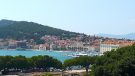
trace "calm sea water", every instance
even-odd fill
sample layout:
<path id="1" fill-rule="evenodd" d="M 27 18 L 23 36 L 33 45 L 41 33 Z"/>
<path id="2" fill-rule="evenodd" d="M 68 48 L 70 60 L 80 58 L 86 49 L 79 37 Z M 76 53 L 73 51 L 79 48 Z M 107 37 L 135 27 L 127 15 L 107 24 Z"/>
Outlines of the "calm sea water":
<path id="1" fill-rule="evenodd" d="M 24 51 L 14 50 L 0 50 L 0 56 L 7 56 L 5 55 L 15 56 L 22 55 L 23 56 L 30 57 L 40 55 L 46 55 L 51 56 L 58 59 L 59 60 L 63 62 L 64 60 L 72 58 L 72 57 L 67 56 L 67 55 L 72 53 L 74 52 L 70 52 L 58 51 L 34 51 L 28 50 Z"/>

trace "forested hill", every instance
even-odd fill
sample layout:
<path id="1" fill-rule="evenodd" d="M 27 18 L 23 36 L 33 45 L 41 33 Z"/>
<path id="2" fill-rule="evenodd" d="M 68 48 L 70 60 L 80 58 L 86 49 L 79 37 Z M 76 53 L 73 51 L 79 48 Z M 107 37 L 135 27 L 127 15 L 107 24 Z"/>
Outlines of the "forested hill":
<path id="1" fill-rule="evenodd" d="M 11 25 L 12 24 L 16 22 L 16 21 L 9 20 L 3 19 L 1 20 L 0 21 L 0 27 L 3 26 Z"/>
<path id="2" fill-rule="evenodd" d="M 73 37 L 77 35 L 79 35 L 79 33 L 71 32 L 55 28 L 47 26 L 42 25 L 37 23 L 24 21 L 9 21 L 8 19 L 7 23 L 8 22 L 7 24 L 5 23 L 4 22 L 3 26 L 1 23 L 0 30 L 0 38 L 7 38 L 22 39 L 38 39 L 43 36 L 46 35 L 51 35 L 60 36 L 62 38 L 68 38 Z M 4 24 L 6 24 L 5 26 Z"/>

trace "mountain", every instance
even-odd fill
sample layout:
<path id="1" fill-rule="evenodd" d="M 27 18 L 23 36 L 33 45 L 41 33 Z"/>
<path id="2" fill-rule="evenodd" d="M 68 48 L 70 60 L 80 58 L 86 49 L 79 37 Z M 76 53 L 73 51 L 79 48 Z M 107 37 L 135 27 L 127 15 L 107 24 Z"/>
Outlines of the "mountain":
<path id="1" fill-rule="evenodd" d="M 124 39 L 122 38 L 128 39 L 135 40 L 135 33 L 129 33 L 131 34 L 119 35 L 107 34 L 97 34 L 97 36 L 107 37 L 112 38 Z"/>
<path id="2" fill-rule="evenodd" d="M 0 21 L 0 27 L 3 26 L 5 26 L 13 24 L 15 22 L 17 21 L 15 21 L 3 19 L 1 20 Z"/>
<path id="3" fill-rule="evenodd" d="M 1 20 L 0 22 L 0 26 L 3 26 L 1 27 L 0 28 L 0 38 L 11 38 L 20 40 L 23 39 L 32 39 L 39 40 L 42 36 L 47 35 L 52 35 L 59 36 L 61 38 L 69 38 L 79 35 L 79 33 L 72 32 L 59 29 L 51 27 L 36 23 L 32 22 L 22 21 L 15 21 L 5 20 Z"/>

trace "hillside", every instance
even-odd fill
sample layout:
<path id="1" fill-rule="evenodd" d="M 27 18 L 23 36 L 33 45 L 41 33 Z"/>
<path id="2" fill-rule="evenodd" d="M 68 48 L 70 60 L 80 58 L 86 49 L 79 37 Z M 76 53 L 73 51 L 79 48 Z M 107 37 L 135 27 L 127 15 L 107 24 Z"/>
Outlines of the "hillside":
<path id="1" fill-rule="evenodd" d="M 45 35 L 53 35 L 58 36 L 62 38 L 68 38 L 73 37 L 79 34 L 80 33 L 71 32 L 55 28 L 47 26 L 42 25 L 37 23 L 32 22 L 20 21 L 13 21 L 12 23 L 12 20 L 10 24 L 10 21 L 8 21 L 9 23 L 6 24 L 8 25 L 3 25 L 1 24 L 2 27 L 0 27 L 0 38 L 12 38 L 20 40 L 21 39 L 34 39 L 36 40 Z"/>
<path id="2" fill-rule="evenodd" d="M 16 21 L 9 20 L 3 19 L 1 20 L 0 21 L 0 27 L 3 26 L 7 26 L 12 24 L 16 22 Z"/>

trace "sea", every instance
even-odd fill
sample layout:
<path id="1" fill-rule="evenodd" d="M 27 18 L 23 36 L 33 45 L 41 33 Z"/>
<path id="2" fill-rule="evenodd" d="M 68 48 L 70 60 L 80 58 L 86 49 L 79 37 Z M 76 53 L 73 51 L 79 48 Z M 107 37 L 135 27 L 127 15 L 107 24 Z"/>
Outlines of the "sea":
<path id="1" fill-rule="evenodd" d="M 39 50 L 41 51 L 37 50 L 0 50 L 0 56 L 6 56 L 7 55 L 12 56 L 16 56 L 20 55 L 28 57 L 36 56 L 41 55 L 47 55 L 57 59 L 61 61 L 62 62 L 63 62 L 67 59 L 69 59 L 73 58 L 67 55 L 71 54 L 75 52 L 67 51 L 52 51 L 54 50 L 50 51 L 45 51 Z"/>

